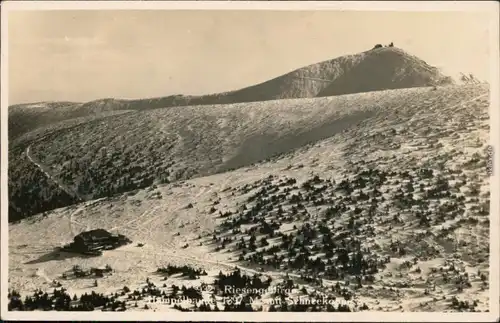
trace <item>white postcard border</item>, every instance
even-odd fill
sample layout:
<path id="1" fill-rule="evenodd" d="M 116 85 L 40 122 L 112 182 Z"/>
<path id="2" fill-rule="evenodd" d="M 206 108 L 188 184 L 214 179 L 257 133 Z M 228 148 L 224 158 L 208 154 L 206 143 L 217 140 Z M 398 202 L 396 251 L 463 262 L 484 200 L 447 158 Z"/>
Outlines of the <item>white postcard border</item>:
<path id="1" fill-rule="evenodd" d="M 66 320 L 98 320 L 121 321 L 150 320 L 177 321 L 249 321 L 272 322 L 282 321 L 305 322 L 316 321 L 320 322 L 351 321 L 368 322 L 379 321 L 396 322 L 407 321 L 430 322 L 474 322 L 499 321 L 500 296 L 499 289 L 500 241 L 498 233 L 500 226 L 500 177 L 498 173 L 500 168 L 500 158 L 495 158 L 491 181 L 490 244 L 490 312 L 484 313 L 393 313 L 383 312 L 325 313 L 279 312 L 270 313 L 222 312 L 184 312 L 176 313 L 144 312 L 7 312 L 8 271 L 8 206 L 7 181 L 8 145 L 7 133 L 8 93 L 8 36 L 7 29 L 9 12 L 20 10 L 134 10 L 142 9 L 169 10 L 346 10 L 369 11 L 487 11 L 491 13 L 490 37 L 490 64 L 491 68 L 490 87 L 490 141 L 497 155 L 500 147 L 500 108 L 499 89 L 500 85 L 499 4 L 493 1 L 465 1 L 461 2 L 435 1 L 411 1 L 401 2 L 381 1 L 337 2 L 329 1 L 209 1 L 45 1 L 41 2 L 25 1 L 10 1 L 1 3 L 1 100 L 1 200 L 1 282 L 1 319 L 6 320 L 32 320 L 43 321 Z"/>

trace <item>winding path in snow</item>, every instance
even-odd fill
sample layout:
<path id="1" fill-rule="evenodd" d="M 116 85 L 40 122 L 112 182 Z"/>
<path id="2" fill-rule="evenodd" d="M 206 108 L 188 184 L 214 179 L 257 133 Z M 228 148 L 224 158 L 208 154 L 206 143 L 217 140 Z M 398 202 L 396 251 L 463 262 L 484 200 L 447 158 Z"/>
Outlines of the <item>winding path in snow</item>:
<path id="1" fill-rule="evenodd" d="M 191 254 L 187 251 L 183 250 L 184 255 L 180 255 L 170 251 L 164 251 L 160 253 L 149 252 L 145 252 L 141 249 L 120 249 L 105 251 L 111 253 L 117 252 L 120 253 L 142 253 L 142 255 L 150 256 L 157 255 L 166 256 L 174 258 L 182 259 L 203 264 L 215 265 L 230 268 L 237 268 L 244 272 L 275 277 L 283 277 L 287 275 L 294 278 L 300 278 L 300 275 L 291 273 L 287 273 L 284 271 L 260 271 L 242 266 L 236 263 L 225 262 L 203 259 Z M 146 219 L 146 216 L 156 211 L 160 207 L 158 206 L 145 211 L 139 216 L 127 222 L 114 227 L 109 230 L 115 230 L 120 228 L 124 228 L 132 224 L 139 223 L 137 230 L 141 231 L 146 229 L 146 225 L 156 220 L 161 217 L 161 213 L 158 214 Z M 33 159 L 30 153 L 30 145 L 26 150 L 26 154 L 30 161 L 38 167 L 46 176 L 60 187 L 64 191 L 74 197 L 75 193 L 70 190 L 55 179 L 46 171 L 42 165 Z M 452 108 L 472 102 L 488 95 L 487 93 L 486 93 L 465 101 L 464 101 L 447 108 Z M 70 223 L 83 225 L 73 220 L 75 214 L 84 210 L 85 205 L 82 205 L 70 214 Z M 336 281 L 329 280 L 320 278 L 324 284 L 335 284 Z M 406 122 L 408 124 L 421 114 L 417 112 Z"/>
<path id="2" fill-rule="evenodd" d="M 332 83 L 334 80 L 323 79 L 319 78 L 309 77 L 293 77 L 296 79 L 301 79 L 308 80 L 319 81 L 328 83 Z"/>
<path id="3" fill-rule="evenodd" d="M 35 165 L 49 180 L 53 182 L 63 191 L 70 196 L 76 197 L 80 203 L 85 200 L 76 192 L 70 189 L 55 178 L 50 174 L 42 164 L 36 161 L 30 153 L 31 145 L 26 148 L 26 155 L 29 161 Z M 74 215 L 79 212 L 83 211 L 85 205 L 78 207 L 75 211 L 70 214 L 70 230 L 73 235 L 77 233 L 72 229 L 74 224 L 81 226 L 86 226 L 74 220 Z"/>
<path id="4" fill-rule="evenodd" d="M 70 189 L 70 188 L 63 184 L 55 178 L 46 170 L 47 168 L 33 158 L 34 157 L 30 154 L 31 146 L 31 145 L 27 147 L 26 151 L 26 155 L 31 163 L 32 163 L 43 172 L 46 177 L 53 182 L 63 191 L 69 195 L 75 197 L 80 201 L 81 201 L 85 200 L 75 191 Z"/>

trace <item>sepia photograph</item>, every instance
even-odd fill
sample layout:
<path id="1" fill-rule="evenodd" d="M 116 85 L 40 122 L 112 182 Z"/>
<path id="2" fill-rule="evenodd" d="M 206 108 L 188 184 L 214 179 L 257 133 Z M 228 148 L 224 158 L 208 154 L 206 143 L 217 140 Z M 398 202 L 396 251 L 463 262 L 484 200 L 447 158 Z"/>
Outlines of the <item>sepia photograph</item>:
<path id="1" fill-rule="evenodd" d="M 2 319 L 70 320 L 273 321 L 494 321 L 499 319 L 499 163 L 493 152 L 499 148 L 499 5 L 495 2 L 334 2 L 307 2 L 99 1 L 35 2 L 9 1 L 2 3 L 1 18 L 1 313 Z"/>

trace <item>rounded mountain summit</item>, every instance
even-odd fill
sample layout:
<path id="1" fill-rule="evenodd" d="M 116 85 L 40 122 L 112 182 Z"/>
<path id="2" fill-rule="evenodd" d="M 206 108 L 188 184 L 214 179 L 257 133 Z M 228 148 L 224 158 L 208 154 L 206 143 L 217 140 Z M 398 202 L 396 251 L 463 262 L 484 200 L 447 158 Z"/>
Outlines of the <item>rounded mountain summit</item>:
<path id="1" fill-rule="evenodd" d="M 390 89 L 433 86 L 454 84 L 452 78 L 444 75 L 435 67 L 397 47 L 389 46 L 385 47 L 378 45 L 373 49 L 356 54 L 343 56 L 306 66 L 264 82 L 237 90 L 213 94 L 193 96 L 180 94 L 163 97 L 127 100 L 106 98 L 83 103 L 66 103 L 56 109 L 42 108 L 56 103 L 22 104 L 11 106 L 9 110 L 9 119 L 10 129 L 9 138 L 13 139 L 40 126 L 50 123 L 78 117 L 84 117 L 104 112 L 122 110 L 146 110 L 177 106 L 227 104 L 299 98 L 309 98 L 375 91 Z M 36 109 L 30 108 L 36 105 Z"/>

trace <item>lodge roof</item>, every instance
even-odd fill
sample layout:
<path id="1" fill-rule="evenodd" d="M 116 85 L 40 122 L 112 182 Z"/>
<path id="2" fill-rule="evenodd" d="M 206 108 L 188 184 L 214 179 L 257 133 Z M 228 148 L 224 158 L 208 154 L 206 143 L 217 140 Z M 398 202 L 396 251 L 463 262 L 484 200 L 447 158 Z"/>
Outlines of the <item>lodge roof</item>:
<path id="1" fill-rule="evenodd" d="M 79 234 L 75 237 L 75 239 L 80 238 L 84 240 L 90 240 L 107 238 L 111 238 L 113 235 L 107 231 L 103 229 L 93 229 L 95 230 L 86 231 Z"/>

